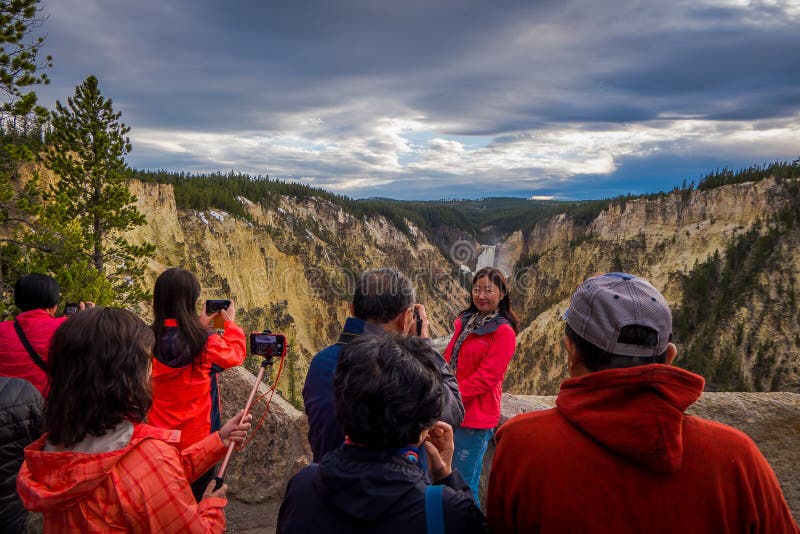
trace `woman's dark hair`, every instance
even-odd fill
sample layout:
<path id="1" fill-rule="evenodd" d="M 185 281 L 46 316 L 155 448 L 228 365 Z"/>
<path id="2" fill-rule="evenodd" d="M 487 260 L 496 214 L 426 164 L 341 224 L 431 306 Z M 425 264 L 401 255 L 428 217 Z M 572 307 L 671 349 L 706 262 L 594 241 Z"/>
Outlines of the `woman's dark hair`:
<path id="1" fill-rule="evenodd" d="M 498 308 L 501 315 L 509 322 L 515 333 L 518 333 L 519 321 L 516 315 L 511 308 L 509 293 L 505 276 L 499 269 L 488 267 L 484 267 L 476 272 L 473 277 L 471 286 L 474 287 L 477 282 L 482 278 L 487 278 L 496 286 L 501 290 L 503 295 L 499 302 Z M 470 303 L 468 307 L 460 312 L 459 315 L 469 312 L 470 313 L 479 312 L 470 294 Z"/>
<path id="2" fill-rule="evenodd" d="M 666 362 L 667 352 L 665 351 L 660 355 L 648 357 L 641 357 L 612 354 L 600 348 L 579 335 L 566 323 L 565 334 L 576 346 L 584 365 L 592 372 L 618 368 L 625 368 Z M 617 343 L 622 343 L 647 347 L 655 347 L 658 343 L 658 332 L 647 326 L 633 324 L 621 327 Z"/>
<path id="3" fill-rule="evenodd" d="M 102 435 L 126 419 L 135 423 L 143 421 L 151 406 L 150 376 L 153 333 L 145 323 L 131 312 L 122 309 L 97 307 L 83 311 L 61 325 L 54 334 L 49 352 L 48 369 L 50 387 L 45 406 L 45 423 L 51 443 L 68 447 L 84 439 L 88 434 Z"/>
<path id="4" fill-rule="evenodd" d="M 189 349 L 191 355 L 196 358 L 201 353 L 207 342 L 208 332 L 201 323 L 196 311 L 196 303 L 200 296 L 200 284 L 193 273 L 185 269 L 174 267 L 163 272 L 156 280 L 153 295 L 153 302 L 154 320 L 152 327 L 155 334 L 155 340 L 154 354 L 159 355 L 159 343 L 165 328 L 165 319 L 176 319 L 177 327 Z"/>
<path id="5" fill-rule="evenodd" d="M 444 400 L 443 383 L 434 359 L 436 354 L 429 341 L 417 337 L 373 336 L 360 336 L 343 348 L 335 373 L 334 391 L 337 419 L 347 436 L 356 443 L 375 449 L 394 449 L 417 443 L 423 430 L 430 427 L 440 418 Z"/>
<path id="6" fill-rule="evenodd" d="M 17 280 L 14 287 L 14 305 L 23 312 L 37 309 L 51 308 L 58 304 L 60 290 L 57 281 L 53 278 L 47 275 L 38 273 L 31 273 Z"/>

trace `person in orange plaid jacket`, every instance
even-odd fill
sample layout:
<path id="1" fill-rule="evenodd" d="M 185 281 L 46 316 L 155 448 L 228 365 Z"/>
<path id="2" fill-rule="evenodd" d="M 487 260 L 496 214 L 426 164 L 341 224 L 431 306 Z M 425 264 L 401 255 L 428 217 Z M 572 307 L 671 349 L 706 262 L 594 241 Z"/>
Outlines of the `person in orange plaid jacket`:
<path id="1" fill-rule="evenodd" d="M 142 423 L 152 403 L 150 391 L 151 355 L 154 339 L 152 331 L 138 318 L 126 310 L 111 308 L 95 308 L 77 315 L 56 331 L 52 343 L 49 364 L 51 386 L 45 406 L 46 434 L 25 449 L 25 459 L 18 476 L 17 487 L 20 498 L 27 509 L 43 513 L 45 533 L 70 532 L 225 532 L 226 485 L 213 492 L 213 480 L 208 486 L 202 500 L 197 504 L 189 484 L 223 457 L 229 443 L 243 441 L 250 426 L 249 420 L 240 423 L 241 412 L 216 432 L 183 450 L 179 450 L 180 431 L 156 428 Z"/>

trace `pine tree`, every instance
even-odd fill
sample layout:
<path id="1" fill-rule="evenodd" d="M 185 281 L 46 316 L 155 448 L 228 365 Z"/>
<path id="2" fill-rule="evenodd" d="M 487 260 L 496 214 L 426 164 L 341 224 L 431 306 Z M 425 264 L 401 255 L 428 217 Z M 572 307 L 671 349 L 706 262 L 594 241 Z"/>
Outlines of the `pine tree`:
<path id="1" fill-rule="evenodd" d="M 50 56 L 41 64 L 37 58 L 44 37 L 33 38 L 31 34 L 42 22 L 39 12 L 39 0 L 0 0 L 0 128 L 2 135 L 0 146 L 0 222 L 6 222 L 15 200 L 15 191 L 11 181 L 16 179 L 20 162 L 33 160 L 33 154 L 27 143 L 33 132 L 40 131 L 42 122 L 46 119 L 47 110 L 37 104 L 37 97 L 34 91 L 27 89 L 35 85 L 49 82 L 47 75 L 39 71 L 52 65 Z"/>
<path id="2" fill-rule="evenodd" d="M 91 283 L 93 295 L 79 295 L 84 299 L 90 296 L 99 302 L 134 303 L 147 296 L 139 283 L 148 257 L 152 255 L 154 248 L 151 244 L 133 245 L 124 237 L 123 232 L 145 224 L 145 218 L 133 204 L 136 200 L 127 187 L 126 180 L 128 173 L 124 158 L 132 148 L 127 134 L 131 129 L 119 121 L 122 113 L 114 111 L 112 101 L 103 97 L 99 90 L 97 77 L 89 76 L 75 91 L 64 106 L 59 100 L 51 117 L 52 130 L 44 160 L 46 166 L 59 177 L 47 193 L 46 227 L 62 235 L 64 247 L 51 261 L 50 269 L 68 279 L 75 278 L 77 286 Z"/>
<path id="3" fill-rule="evenodd" d="M 46 84 L 50 80 L 40 70 L 52 66 L 50 55 L 43 61 L 39 60 L 38 55 L 44 39 L 32 36 L 43 21 L 39 9 L 39 0 L 0 0 L 0 316 L 5 317 L 11 310 L 10 295 L 13 282 L 22 274 L 23 263 L 19 261 L 28 249 L 18 236 L 30 222 L 31 212 L 38 204 L 38 191 L 35 183 L 21 184 L 18 172 L 22 163 L 34 160 L 35 149 L 41 144 L 41 126 L 47 115 L 47 110 L 37 104 L 36 93 L 29 88 L 38 84 Z"/>

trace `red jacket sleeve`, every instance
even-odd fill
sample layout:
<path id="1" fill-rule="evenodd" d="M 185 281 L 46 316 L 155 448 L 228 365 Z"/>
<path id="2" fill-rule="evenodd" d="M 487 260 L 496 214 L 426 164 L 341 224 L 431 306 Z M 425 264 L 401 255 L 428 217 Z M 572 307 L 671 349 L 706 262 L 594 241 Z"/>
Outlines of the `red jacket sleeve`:
<path id="1" fill-rule="evenodd" d="M 755 524 L 751 532 L 766 534 L 775 532 L 800 534 L 800 529 L 795 521 L 786 501 L 776 475 L 767 461 L 754 443 L 750 441 L 754 463 L 750 470 L 750 477 L 752 481 L 752 497 L 754 501 L 756 512 Z"/>
<path id="2" fill-rule="evenodd" d="M 490 532 L 539 532 L 541 528 L 539 507 L 530 503 L 539 503 L 538 497 L 541 486 L 547 482 L 541 478 L 531 480 L 532 471 L 529 465 L 520 462 L 520 458 L 526 456 L 530 449 L 526 443 L 535 433 L 520 434 L 518 426 L 510 429 L 514 424 L 513 420 L 499 428 L 495 436 L 496 446 L 490 470 L 486 498 L 486 514 Z M 524 517 L 522 521 L 517 521 L 520 516 Z"/>
<path id="3" fill-rule="evenodd" d="M 160 453 L 149 457 L 153 465 L 153 471 L 142 489 L 141 500 L 137 504 L 136 516 L 138 520 L 132 525 L 134 531 L 169 533 L 224 533 L 226 526 L 224 508 L 228 501 L 224 498 L 209 498 L 196 502 L 185 474 L 179 452 L 173 446 L 160 448 Z"/>
<path id="4" fill-rule="evenodd" d="M 221 460 L 227 450 L 222 441 L 219 432 L 214 432 L 205 438 L 187 447 L 181 451 L 181 460 L 186 478 L 190 481 L 194 481 L 210 469 L 214 465 Z"/>
<path id="5" fill-rule="evenodd" d="M 245 335 L 242 329 L 232 321 L 225 321 L 222 335 L 216 334 L 212 334 L 208 339 L 204 352 L 205 359 L 211 363 L 219 366 L 224 369 L 240 365 L 244 362 L 246 351 Z"/>
<path id="6" fill-rule="evenodd" d="M 477 370 L 465 379 L 459 381 L 459 387 L 463 400 L 483 394 L 491 390 L 503 381 L 505 373 L 512 357 L 516 346 L 516 336 L 514 331 L 509 325 L 503 324 L 496 330 L 486 355 L 481 362 Z"/>

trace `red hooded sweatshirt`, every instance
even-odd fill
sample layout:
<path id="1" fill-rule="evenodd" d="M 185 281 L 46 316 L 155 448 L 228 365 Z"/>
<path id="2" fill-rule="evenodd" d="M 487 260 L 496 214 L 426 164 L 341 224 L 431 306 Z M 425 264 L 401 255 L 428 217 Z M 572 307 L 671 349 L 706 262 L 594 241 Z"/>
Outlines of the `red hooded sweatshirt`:
<path id="1" fill-rule="evenodd" d="M 499 430 L 487 497 L 487 515 L 492 533 L 521 532 L 708 533 L 725 532 L 772 533 L 799 533 L 774 473 L 752 440 L 735 428 L 684 414 L 684 410 L 700 397 L 704 383 L 702 377 L 669 365 L 649 365 L 591 373 L 564 381 L 553 409 L 516 416 Z"/>

